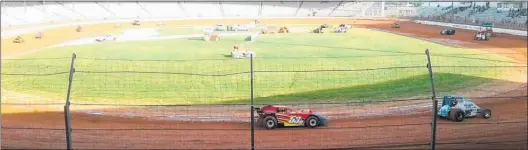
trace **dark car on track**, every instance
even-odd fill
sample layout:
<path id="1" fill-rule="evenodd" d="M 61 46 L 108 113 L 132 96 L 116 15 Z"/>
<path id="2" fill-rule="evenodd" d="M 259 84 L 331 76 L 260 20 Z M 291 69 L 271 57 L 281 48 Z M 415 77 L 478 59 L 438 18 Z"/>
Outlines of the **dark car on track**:
<path id="1" fill-rule="evenodd" d="M 331 28 L 332 26 L 328 24 L 324 24 L 319 27 L 321 28 Z"/>
<path id="2" fill-rule="evenodd" d="M 391 23 L 391 28 L 400 28 L 400 27 L 399 23 L 393 23 L 392 25 Z"/>
<path id="3" fill-rule="evenodd" d="M 456 33 L 455 29 L 445 29 L 441 31 L 440 34 L 443 35 L 455 35 L 455 31 Z"/>

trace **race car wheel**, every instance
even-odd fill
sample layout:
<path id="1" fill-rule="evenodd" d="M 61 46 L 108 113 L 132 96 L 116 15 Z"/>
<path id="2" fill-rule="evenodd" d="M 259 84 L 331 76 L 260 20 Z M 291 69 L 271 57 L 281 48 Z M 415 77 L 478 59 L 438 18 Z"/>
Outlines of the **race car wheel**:
<path id="1" fill-rule="evenodd" d="M 461 110 L 452 110 L 454 111 L 450 111 L 449 114 L 451 120 L 457 122 L 461 122 L 465 119 L 464 112 Z"/>
<path id="2" fill-rule="evenodd" d="M 487 109 L 484 109 L 481 114 L 482 117 L 486 119 L 487 119 L 491 117 L 491 110 Z"/>
<path id="3" fill-rule="evenodd" d="M 314 128 L 318 126 L 319 124 L 319 119 L 317 117 L 313 116 L 309 116 L 306 120 L 306 125 L 311 128 Z"/>
<path id="4" fill-rule="evenodd" d="M 277 121 L 275 117 L 271 116 L 267 116 L 266 118 L 265 116 L 263 123 L 264 123 L 264 127 L 268 129 L 273 129 L 277 127 Z"/>

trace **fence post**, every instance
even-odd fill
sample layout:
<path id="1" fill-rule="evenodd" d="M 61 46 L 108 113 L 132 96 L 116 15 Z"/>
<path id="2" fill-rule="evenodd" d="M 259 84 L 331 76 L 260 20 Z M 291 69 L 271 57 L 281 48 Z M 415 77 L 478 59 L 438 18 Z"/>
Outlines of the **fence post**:
<path id="1" fill-rule="evenodd" d="M 254 104 L 253 99 L 254 101 L 253 90 L 253 81 L 254 83 L 253 77 L 254 73 L 253 68 L 253 54 L 250 54 L 250 100 L 251 116 L 250 126 L 251 124 L 251 150 L 253 150 L 255 149 L 254 136 Z"/>
<path id="2" fill-rule="evenodd" d="M 436 130 L 437 110 L 438 102 L 436 98 L 435 89 L 433 78 L 432 66 L 431 63 L 429 49 L 426 49 L 425 53 L 427 57 L 427 62 L 428 60 L 427 66 L 429 74 L 430 81 L 431 85 L 432 97 L 431 97 L 433 101 L 432 114 L 431 133 L 431 138 L 430 145 L 432 150 L 435 150 L 436 136 Z"/>
<path id="3" fill-rule="evenodd" d="M 70 94 L 73 77 L 73 73 L 75 72 L 74 63 L 76 58 L 76 54 L 74 52 L 72 55 L 71 65 L 70 67 L 69 80 L 67 94 L 66 98 L 66 102 L 64 108 L 65 125 L 66 135 L 67 149 L 70 150 L 72 149 L 71 130 L 72 132 L 70 121 L 70 113 L 69 109 L 70 103 Z"/>

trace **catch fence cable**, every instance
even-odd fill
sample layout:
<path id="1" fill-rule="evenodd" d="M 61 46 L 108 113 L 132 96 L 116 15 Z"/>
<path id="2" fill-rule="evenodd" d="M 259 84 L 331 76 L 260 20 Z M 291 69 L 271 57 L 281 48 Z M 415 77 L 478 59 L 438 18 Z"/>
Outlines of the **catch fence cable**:
<path id="1" fill-rule="evenodd" d="M 212 130 L 248 130 L 248 128 L 186 128 L 188 129 L 182 128 L 71 128 L 74 130 L 108 130 L 112 131 L 129 130 L 165 130 L 169 131 L 174 130 L 207 130 L 205 131 Z M 415 126 L 428 125 L 431 123 L 408 123 L 406 124 L 394 124 L 384 125 L 366 126 L 362 126 L 340 127 L 322 127 L 310 129 L 295 129 L 298 130 L 322 130 L 343 129 L 355 129 L 376 128 L 394 127 L 411 126 Z M 27 127 L 3 127 L 1 128 L 10 129 L 21 129 L 28 130 L 32 129 L 41 130 L 64 130 L 64 128 L 47 128 Z M 273 130 L 291 130 L 293 129 L 281 128 L 283 129 L 278 128 Z M 256 129 L 259 130 L 269 130 L 267 129 Z"/>
<path id="2" fill-rule="evenodd" d="M 101 103 L 78 103 L 72 102 L 71 105 L 84 105 L 88 106 L 92 105 L 97 106 L 97 105 L 106 106 L 125 106 L 123 107 L 132 106 L 139 106 L 137 107 L 146 106 L 158 106 L 162 107 L 181 106 L 246 106 L 250 104 L 241 103 L 225 104 L 123 104 Z M 386 100 L 363 101 L 354 101 L 332 102 L 325 102 L 303 103 L 287 103 L 289 102 L 279 103 L 282 105 L 322 105 L 326 104 L 337 105 L 355 104 L 376 103 L 384 103 L 395 102 L 402 101 L 400 102 L 411 101 L 424 101 L 429 100 L 429 97 L 422 97 L 420 98 L 396 99 Z M 23 103 L 19 105 L 25 105 Z M 16 105 L 16 103 L 13 104 Z"/>

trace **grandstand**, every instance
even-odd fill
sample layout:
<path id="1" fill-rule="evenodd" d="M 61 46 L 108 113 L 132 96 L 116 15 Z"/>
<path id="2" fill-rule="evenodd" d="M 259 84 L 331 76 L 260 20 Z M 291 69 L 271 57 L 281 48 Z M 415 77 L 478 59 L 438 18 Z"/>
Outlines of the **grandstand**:
<path id="1" fill-rule="evenodd" d="M 297 13 L 301 5 L 301 2 L 263 2 L 261 16 L 266 17 L 273 17 L 290 16 L 297 16 Z"/>
<path id="2" fill-rule="evenodd" d="M 135 19 L 154 18 L 181 18 L 190 17 L 194 18 L 207 17 L 221 18 L 226 17 L 312 17 L 395 17 L 414 18 L 447 22 L 470 24 L 477 24 L 483 21 L 490 21 L 499 26 L 509 28 L 526 27 L 526 5 L 514 3 L 484 2 L 473 3 L 463 2 L 427 2 L 418 4 L 409 2 L 345 2 L 335 1 L 305 2 L 301 1 L 296 2 L 185 2 L 6 2 L 2 3 L 2 27 L 35 24 L 89 20 Z"/>
<path id="3" fill-rule="evenodd" d="M 527 6 L 522 4 L 521 2 L 476 2 L 472 3 L 464 2 L 441 2 L 437 3 L 428 3 L 417 8 L 416 7 L 417 15 L 412 18 L 420 19 L 443 22 L 457 23 L 461 24 L 480 25 L 484 22 L 490 22 L 494 23 L 496 27 L 515 29 L 522 30 L 526 30 L 527 17 Z"/>
<path id="4" fill-rule="evenodd" d="M 303 2 L 298 2 L 30 2 L 2 2 L 2 26 L 14 26 L 21 25 L 60 22 L 68 21 L 97 20 L 151 18 L 215 17 L 292 17 L 297 16 L 301 17 L 314 16 L 318 17 L 339 16 L 357 16 L 373 3 L 371 2 L 360 3 L 356 2 Z"/>

